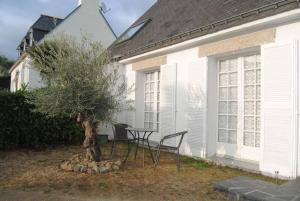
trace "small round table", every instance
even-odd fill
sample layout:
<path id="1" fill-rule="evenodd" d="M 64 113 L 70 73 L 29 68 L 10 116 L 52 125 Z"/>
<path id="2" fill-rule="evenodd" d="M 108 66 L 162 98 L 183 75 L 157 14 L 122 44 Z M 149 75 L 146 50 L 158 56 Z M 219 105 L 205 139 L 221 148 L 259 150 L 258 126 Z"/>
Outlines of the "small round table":
<path id="1" fill-rule="evenodd" d="M 129 127 L 124 130 L 126 130 L 132 134 L 137 142 L 135 153 L 135 160 L 136 160 L 138 148 L 140 144 L 140 142 L 142 142 L 143 148 L 143 168 L 144 166 L 144 147 L 146 141 L 148 148 L 148 149 L 150 153 L 151 158 L 154 164 L 155 162 L 150 145 L 149 138 L 154 132 L 158 132 L 155 130 L 148 129 L 142 128 L 137 128 Z"/>

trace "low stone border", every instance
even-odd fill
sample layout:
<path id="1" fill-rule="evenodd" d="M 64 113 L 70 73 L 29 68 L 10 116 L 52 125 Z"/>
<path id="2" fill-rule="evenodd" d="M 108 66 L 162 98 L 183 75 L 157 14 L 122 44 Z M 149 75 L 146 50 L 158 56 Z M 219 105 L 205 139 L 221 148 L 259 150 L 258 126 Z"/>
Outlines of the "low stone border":
<path id="1" fill-rule="evenodd" d="M 78 155 L 73 156 L 70 160 L 64 161 L 60 166 L 61 169 L 66 171 L 73 172 L 81 173 L 94 174 L 106 173 L 120 170 L 122 166 L 122 162 L 118 160 L 119 161 L 114 161 L 110 160 L 98 162 L 91 162 L 86 160 L 84 156 L 78 154 Z"/>

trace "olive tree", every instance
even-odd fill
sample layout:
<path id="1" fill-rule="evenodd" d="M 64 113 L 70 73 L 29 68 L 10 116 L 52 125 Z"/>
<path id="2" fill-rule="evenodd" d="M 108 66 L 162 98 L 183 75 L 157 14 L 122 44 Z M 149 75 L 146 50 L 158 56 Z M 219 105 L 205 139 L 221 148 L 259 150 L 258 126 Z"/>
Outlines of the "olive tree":
<path id="1" fill-rule="evenodd" d="M 111 121 L 115 113 L 125 109 L 130 109 L 130 101 L 125 100 L 128 93 L 128 88 L 118 66 L 110 61 L 108 52 L 104 49 L 100 43 L 92 42 L 85 37 L 78 41 L 71 37 L 65 35 L 49 39 L 32 47 L 29 51 L 33 66 L 38 69 L 45 84 L 43 88 L 36 90 L 32 99 L 38 111 L 50 116 L 63 115 L 73 117 L 83 126 L 85 133 L 85 139 L 83 145 L 87 152 L 86 156 L 89 160 L 100 161 L 101 155 L 99 144 L 97 142 L 97 136 L 96 129 L 99 122 L 107 122 Z"/>

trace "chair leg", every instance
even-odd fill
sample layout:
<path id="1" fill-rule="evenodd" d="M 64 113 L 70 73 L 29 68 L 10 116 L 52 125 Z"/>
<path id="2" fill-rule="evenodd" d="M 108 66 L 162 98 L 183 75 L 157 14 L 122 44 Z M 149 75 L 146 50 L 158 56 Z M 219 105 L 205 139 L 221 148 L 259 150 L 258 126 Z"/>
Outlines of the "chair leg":
<path id="1" fill-rule="evenodd" d="M 148 147 L 150 154 L 153 164 L 155 164 L 155 160 L 153 155 L 149 141 L 148 139 L 147 141 Z"/>
<path id="2" fill-rule="evenodd" d="M 155 161 L 154 167 L 156 168 L 159 162 L 160 158 L 160 149 L 158 149 Z"/>
<path id="3" fill-rule="evenodd" d="M 124 161 L 123 161 L 126 166 L 128 158 L 129 157 L 132 147 L 132 142 L 130 141 L 128 141 L 128 150 Z"/>
<path id="4" fill-rule="evenodd" d="M 138 138 L 137 143 L 135 153 L 135 160 L 136 160 L 139 146 L 139 140 Z"/>
<path id="5" fill-rule="evenodd" d="M 179 173 L 180 170 L 180 157 L 179 150 L 178 148 L 176 157 L 177 165 L 177 169 Z"/>
<path id="6" fill-rule="evenodd" d="M 114 139 L 112 143 L 111 155 L 111 159 L 113 159 L 115 152 L 116 147 L 116 143 Z"/>

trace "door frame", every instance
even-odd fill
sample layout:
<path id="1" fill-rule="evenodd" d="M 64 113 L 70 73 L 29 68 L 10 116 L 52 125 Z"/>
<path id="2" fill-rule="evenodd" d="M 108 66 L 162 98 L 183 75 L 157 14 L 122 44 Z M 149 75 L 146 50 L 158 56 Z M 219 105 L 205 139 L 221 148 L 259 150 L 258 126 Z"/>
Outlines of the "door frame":
<path id="1" fill-rule="evenodd" d="M 259 162 L 261 159 L 261 150 L 262 144 L 260 144 L 260 147 L 252 147 L 244 145 L 244 105 L 245 101 L 244 94 L 244 71 L 245 73 L 244 64 L 244 58 L 248 56 L 257 55 L 261 55 L 261 51 L 251 51 L 251 52 L 221 57 L 217 59 L 217 86 L 217 120 L 216 151 L 216 155 L 222 157 L 226 157 L 235 159 L 240 160 Z M 237 102 L 238 100 L 237 127 L 237 144 L 232 144 L 223 142 L 219 142 L 219 132 L 218 134 L 219 126 L 219 84 L 219 75 L 220 61 L 225 60 L 229 60 L 232 59 L 238 59 L 238 89 L 237 95 L 238 95 Z M 260 140 L 262 136 L 262 125 L 260 131 Z M 262 111 L 261 109 L 260 120 L 262 123 Z M 262 101 L 262 96 L 259 100 Z M 261 81 L 260 86 L 262 83 L 262 79 Z"/>

